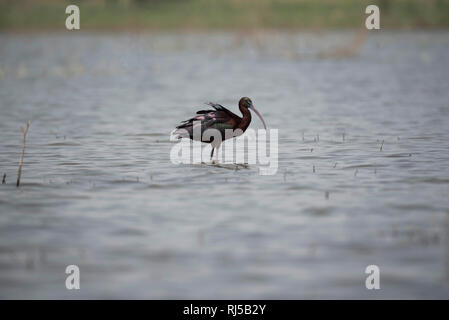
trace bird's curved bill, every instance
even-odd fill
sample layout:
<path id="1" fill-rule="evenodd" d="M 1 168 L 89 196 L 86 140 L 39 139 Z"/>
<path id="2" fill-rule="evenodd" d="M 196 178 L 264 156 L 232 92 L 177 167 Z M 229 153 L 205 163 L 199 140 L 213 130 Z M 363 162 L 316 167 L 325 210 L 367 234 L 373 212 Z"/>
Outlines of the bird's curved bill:
<path id="1" fill-rule="evenodd" d="M 261 115 L 255 108 L 253 105 L 249 108 L 251 109 L 255 112 L 262 122 L 264 126 L 265 130 L 267 130 L 267 127 L 264 120 Z"/>

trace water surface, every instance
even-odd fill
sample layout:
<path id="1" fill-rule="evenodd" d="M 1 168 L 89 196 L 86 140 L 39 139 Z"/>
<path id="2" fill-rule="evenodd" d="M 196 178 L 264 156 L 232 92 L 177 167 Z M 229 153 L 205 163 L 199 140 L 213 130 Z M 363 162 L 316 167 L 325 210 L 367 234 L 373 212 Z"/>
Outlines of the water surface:
<path id="1" fill-rule="evenodd" d="M 358 37 L 354 32 L 263 34 L 97 34 L 81 33 L 0 35 L 0 174 L 6 173 L 6 184 L 0 186 L 0 298 L 414 298 L 449 298 L 449 79 L 449 39 L 447 31 L 419 32 L 384 32 L 370 33 L 358 48 L 348 50 Z M 236 103 L 241 96 L 250 96 L 270 128 L 279 128 L 279 169 L 275 176 L 260 176 L 256 165 L 234 170 L 208 165 L 175 165 L 171 163 L 169 133 L 179 121 L 189 118 L 206 101 L 218 102 L 237 112 Z M 15 187 L 21 140 L 20 128 L 31 119 L 21 187 Z M 365 267 L 372 264 L 380 266 L 382 290 L 365 290 Z M 81 267 L 81 291 L 65 289 L 65 267 L 72 264 Z M 250 127 L 262 128 L 260 121 L 255 117 Z"/>

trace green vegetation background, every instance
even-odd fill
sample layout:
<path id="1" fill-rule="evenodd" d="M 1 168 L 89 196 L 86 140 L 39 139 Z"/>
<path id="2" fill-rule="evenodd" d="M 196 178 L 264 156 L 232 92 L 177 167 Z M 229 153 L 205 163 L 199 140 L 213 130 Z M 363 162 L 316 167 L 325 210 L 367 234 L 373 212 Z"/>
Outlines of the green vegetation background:
<path id="1" fill-rule="evenodd" d="M 65 7 L 70 4 L 79 5 L 81 14 L 81 29 L 161 29 L 197 30 L 220 29 L 256 29 L 261 28 L 282 29 L 358 28 L 364 25 L 366 5 L 377 4 L 381 11 L 381 27 L 386 28 L 444 28 L 449 26 L 449 0 L 83 0 L 0 0 L 0 30 L 35 30 L 64 28 L 66 16 Z"/>

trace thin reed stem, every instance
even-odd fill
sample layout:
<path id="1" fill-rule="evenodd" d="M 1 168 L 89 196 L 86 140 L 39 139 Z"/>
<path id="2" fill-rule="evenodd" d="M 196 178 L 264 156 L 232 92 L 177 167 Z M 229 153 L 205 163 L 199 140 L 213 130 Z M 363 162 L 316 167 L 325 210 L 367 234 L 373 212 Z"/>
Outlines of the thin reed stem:
<path id="1" fill-rule="evenodd" d="M 24 155 L 26 146 L 26 136 L 29 128 L 31 124 L 31 121 L 27 121 L 27 123 L 26 128 L 22 127 L 21 128 L 23 135 L 22 150 L 19 162 L 18 176 L 17 179 L 16 187 L 19 187 L 20 183 L 21 176 L 22 172 L 23 160 Z"/>

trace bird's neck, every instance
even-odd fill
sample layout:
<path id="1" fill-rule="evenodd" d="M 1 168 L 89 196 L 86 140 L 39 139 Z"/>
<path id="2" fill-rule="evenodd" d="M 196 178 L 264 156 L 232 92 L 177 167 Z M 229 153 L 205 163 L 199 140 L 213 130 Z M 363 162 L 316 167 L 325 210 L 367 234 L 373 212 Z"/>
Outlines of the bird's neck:
<path id="1" fill-rule="evenodd" d="M 251 121 L 251 113 L 249 109 L 241 106 L 239 106 L 239 108 L 242 114 L 242 118 L 238 127 L 240 129 L 243 131 L 245 131 L 248 127 Z"/>

